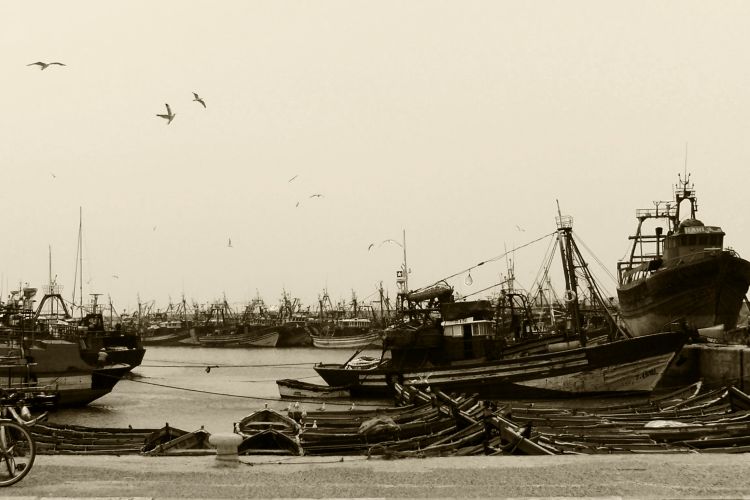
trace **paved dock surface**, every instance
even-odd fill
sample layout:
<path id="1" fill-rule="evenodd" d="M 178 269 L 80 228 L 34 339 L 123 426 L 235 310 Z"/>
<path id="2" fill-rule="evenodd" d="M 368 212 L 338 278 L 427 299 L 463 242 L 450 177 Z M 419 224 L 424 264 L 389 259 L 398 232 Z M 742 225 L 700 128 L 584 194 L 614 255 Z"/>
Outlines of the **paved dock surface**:
<path id="1" fill-rule="evenodd" d="M 750 456 L 742 454 L 644 454 L 625 455 L 525 457 L 517 456 L 493 457 L 463 457 L 385 460 L 381 458 L 351 457 L 243 457 L 237 467 L 218 467 L 214 456 L 149 457 L 137 456 L 39 456 L 30 474 L 19 484 L 0 490 L 0 498 L 203 498 L 537 498 L 568 497 L 689 499 L 694 498 L 750 498 Z"/>

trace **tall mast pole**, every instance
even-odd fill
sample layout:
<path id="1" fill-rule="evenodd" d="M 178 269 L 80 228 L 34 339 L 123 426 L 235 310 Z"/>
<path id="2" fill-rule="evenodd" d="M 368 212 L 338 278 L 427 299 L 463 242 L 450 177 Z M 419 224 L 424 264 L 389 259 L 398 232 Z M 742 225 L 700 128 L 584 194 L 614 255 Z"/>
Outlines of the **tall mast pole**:
<path id="1" fill-rule="evenodd" d="M 79 265 L 79 287 L 80 309 L 81 319 L 84 315 L 83 310 L 83 302 L 82 285 L 83 281 L 82 264 L 83 259 L 82 258 L 82 207 L 79 207 L 79 226 L 78 243 Z"/>
<path id="2" fill-rule="evenodd" d="M 406 245 L 405 228 L 402 231 L 402 237 L 403 261 L 404 283 L 404 293 L 408 293 L 409 289 L 408 284 L 408 271 L 407 262 Z"/>

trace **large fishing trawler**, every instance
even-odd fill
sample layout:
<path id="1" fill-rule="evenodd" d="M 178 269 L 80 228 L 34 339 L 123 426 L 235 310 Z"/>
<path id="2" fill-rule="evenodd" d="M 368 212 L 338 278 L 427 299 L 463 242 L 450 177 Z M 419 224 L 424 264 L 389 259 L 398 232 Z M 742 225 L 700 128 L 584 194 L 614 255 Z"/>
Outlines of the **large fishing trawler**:
<path id="1" fill-rule="evenodd" d="M 593 279 L 572 237 L 572 217 L 557 217 L 558 241 L 565 271 L 567 312 L 570 329 L 563 334 L 560 343 L 555 335 L 544 351 L 504 354 L 504 341 L 493 328 L 492 309 L 489 301 L 454 302 L 452 288 L 444 281 L 416 291 L 407 291 L 405 279 L 400 280 L 399 302 L 405 303 L 405 323 L 386 329 L 383 356 L 367 364 L 355 364 L 354 356 L 344 364 L 320 363 L 314 366 L 315 371 L 331 386 L 348 386 L 353 395 L 389 393 L 397 382 L 406 387 L 422 388 L 433 386 L 448 392 L 477 394 L 488 399 L 584 396 L 598 394 L 626 394 L 651 392 L 688 338 L 686 332 L 678 331 L 656 333 L 633 338 L 610 318 L 612 334 L 593 342 L 586 333 L 578 298 L 583 291 L 577 275 L 583 271 L 586 282 Z"/>
<path id="2" fill-rule="evenodd" d="M 723 247 L 724 230 L 717 226 L 708 226 L 696 218 L 697 196 L 689 175 L 679 176 L 674 189 L 674 200 L 669 202 L 655 202 L 655 208 L 636 210 L 638 222 L 636 234 L 630 238 L 633 242 L 628 259 L 618 263 L 618 294 L 621 317 L 635 336 L 647 335 L 669 329 L 671 324 L 680 324 L 710 335 L 722 330 L 727 331 L 736 328 L 740 309 L 750 282 L 750 262 L 743 259 L 733 250 Z M 656 226 L 650 234 L 643 229 L 645 221 L 663 221 L 668 227 Z M 689 204 L 689 216 L 681 221 L 683 201 Z"/>

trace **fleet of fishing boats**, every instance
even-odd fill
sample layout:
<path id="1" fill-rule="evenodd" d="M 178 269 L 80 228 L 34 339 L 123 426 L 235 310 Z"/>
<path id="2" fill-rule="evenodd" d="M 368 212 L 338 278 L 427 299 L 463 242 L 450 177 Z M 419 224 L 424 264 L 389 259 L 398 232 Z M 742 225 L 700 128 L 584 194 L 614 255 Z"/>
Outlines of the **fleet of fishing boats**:
<path id="1" fill-rule="evenodd" d="M 542 293 L 531 296 L 513 288 L 511 279 L 492 299 L 460 300 L 445 280 L 414 290 L 408 289 L 406 261 L 398 277 L 399 291 L 394 312 L 381 291 L 380 314 L 362 307 L 354 295 L 348 307 L 334 307 L 324 291 L 317 311 L 305 310 L 285 292 L 280 307 L 270 312 L 258 296 L 239 314 L 233 313 L 225 301 L 188 313 L 186 302 L 162 312 L 120 316 L 107 322 L 96 300 L 75 319 L 52 280 L 35 308 L 36 289 L 25 287 L 13 293 L 0 312 L 0 365 L 7 389 L 48 394 L 57 405 L 84 405 L 111 391 L 118 381 L 141 363 L 147 346 L 195 346 L 225 348 L 255 348 L 310 347 L 348 349 L 354 354 L 344 363 L 319 363 L 313 367 L 326 386 L 284 378 L 277 381 L 281 398 L 316 400 L 390 395 L 405 405 L 371 414 L 338 415 L 328 412 L 282 415 L 267 408 L 245 418 L 235 429 L 246 441 L 243 451 L 280 449 L 292 453 L 339 453 L 356 452 L 402 454 L 465 450 L 509 450 L 545 453 L 647 448 L 655 442 L 670 448 L 701 448 L 691 440 L 669 441 L 667 429 L 643 431 L 630 424 L 643 425 L 643 412 L 634 417 L 633 409 L 610 407 L 573 414 L 530 406 L 487 410 L 494 402 L 529 399 L 572 398 L 595 395 L 651 395 L 686 342 L 717 341 L 722 333 L 748 329 L 739 320 L 750 281 L 750 263 L 723 245 L 724 231 L 697 220 L 697 197 L 688 179 L 679 178 L 673 200 L 636 213 L 638 224 L 629 258 L 618 264 L 618 302 L 604 297 L 577 245 L 571 218 L 558 214 L 553 252 L 559 251 L 565 285 L 561 299 L 545 301 Z M 734 387 L 671 404 L 671 421 L 696 420 L 699 411 L 722 416 L 701 418 L 727 433 L 726 418 L 743 429 L 750 399 Z M 206 446 L 205 433 L 150 430 L 152 448 L 164 451 L 169 441 Z M 648 406 L 649 420 L 667 416 L 663 407 Z M 650 233 L 644 225 L 661 219 L 667 222 L 667 230 L 657 226 Z M 548 280 L 553 254 L 548 255 L 541 281 Z M 614 435 L 603 429 L 615 419 L 620 424 Z M 363 349 L 381 349 L 378 357 L 362 356 Z M 726 435 L 718 432 L 713 443 L 719 446 Z M 688 216 L 682 219 L 681 206 L 689 205 Z"/>

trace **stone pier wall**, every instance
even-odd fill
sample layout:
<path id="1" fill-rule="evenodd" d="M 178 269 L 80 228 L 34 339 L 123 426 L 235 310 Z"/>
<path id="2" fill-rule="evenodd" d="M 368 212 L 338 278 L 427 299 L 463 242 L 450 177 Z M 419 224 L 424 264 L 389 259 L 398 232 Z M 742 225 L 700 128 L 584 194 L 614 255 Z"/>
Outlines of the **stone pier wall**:
<path id="1" fill-rule="evenodd" d="M 697 344 L 685 346 L 676 358 L 664 376 L 661 385 L 663 387 L 668 387 L 684 385 L 703 378 L 705 386 L 716 387 L 733 384 L 743 391 L 750 391 L 750 348 L 742 345 Z"/>

